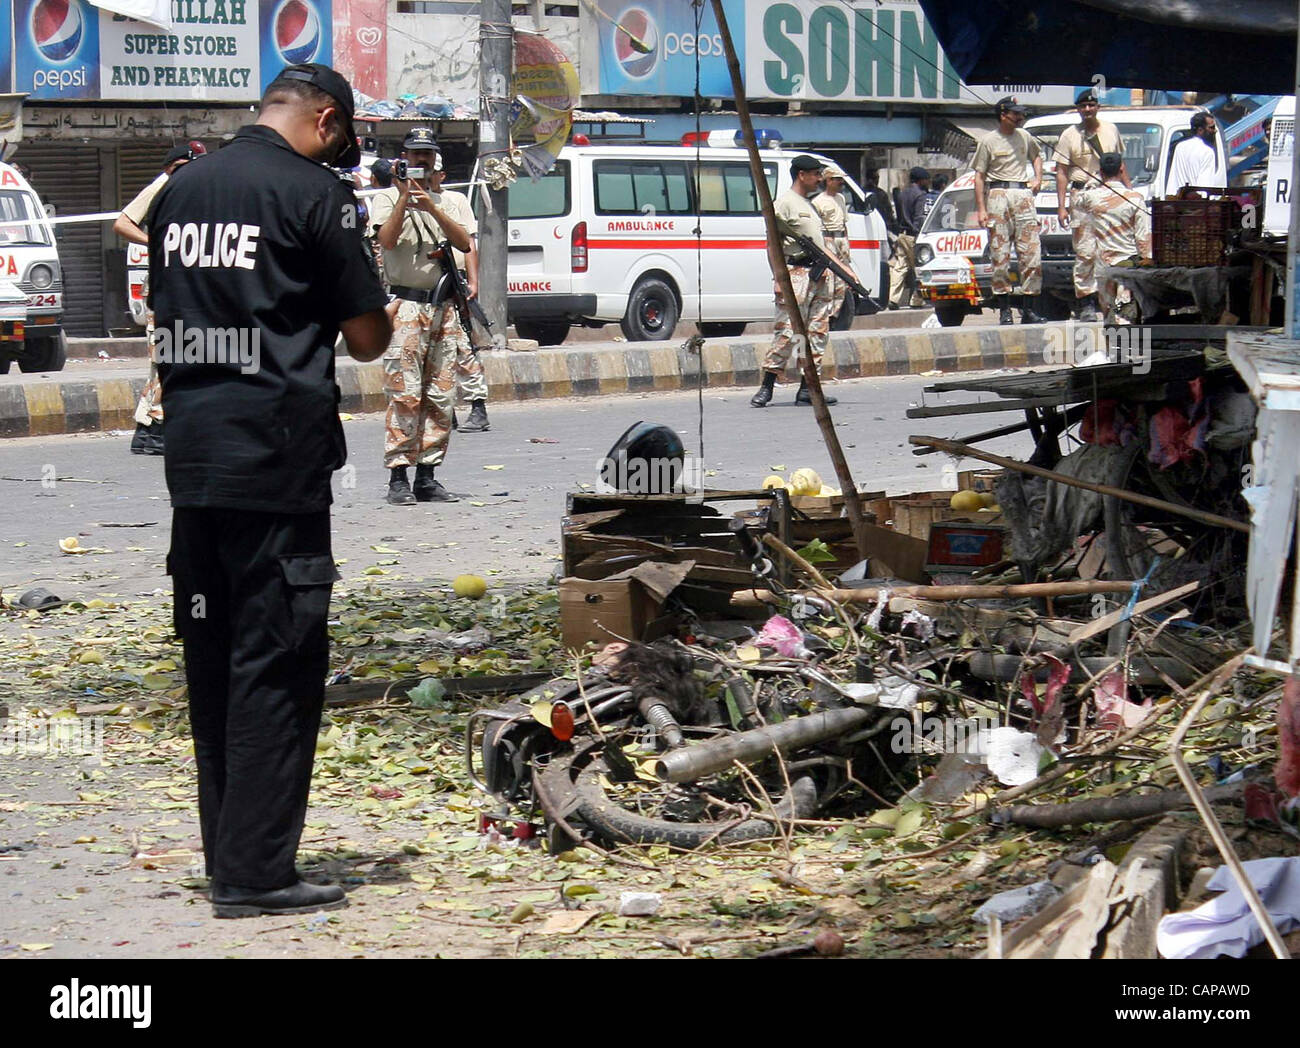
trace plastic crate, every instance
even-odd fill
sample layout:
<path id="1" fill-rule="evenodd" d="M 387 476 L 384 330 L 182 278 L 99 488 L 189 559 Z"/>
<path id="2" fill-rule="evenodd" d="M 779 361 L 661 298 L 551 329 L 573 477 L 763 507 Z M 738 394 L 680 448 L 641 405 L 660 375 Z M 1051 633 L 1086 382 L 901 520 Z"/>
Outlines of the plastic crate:
<path id="1" fill-rule="evenodd" d="M 1238 204 L 1232 199 L 1194 199 L 1152 201 L 1153 258 L 1155 266 L 1213 266 L 1221 264 L 1226 254 Z"/>

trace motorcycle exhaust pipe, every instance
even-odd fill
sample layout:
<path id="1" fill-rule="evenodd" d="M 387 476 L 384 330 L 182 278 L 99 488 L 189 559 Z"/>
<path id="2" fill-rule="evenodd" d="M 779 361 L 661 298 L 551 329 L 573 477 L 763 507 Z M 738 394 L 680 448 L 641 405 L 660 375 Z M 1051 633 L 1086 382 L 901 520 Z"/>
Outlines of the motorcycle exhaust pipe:
<path id="1" fill-rule="evenodd" d="M 732 763 L 753 764 L 774 752 L 786 753 L 850 733 L 865 725 L 878 714 L 876 708 L 850 707 L 801 716 L 779 724 L 766 726 L 686 747 L 664 755 L 655 763 L 655 773 L 660 780 L 668 782 L 691 782 L 730 767 Z"/>

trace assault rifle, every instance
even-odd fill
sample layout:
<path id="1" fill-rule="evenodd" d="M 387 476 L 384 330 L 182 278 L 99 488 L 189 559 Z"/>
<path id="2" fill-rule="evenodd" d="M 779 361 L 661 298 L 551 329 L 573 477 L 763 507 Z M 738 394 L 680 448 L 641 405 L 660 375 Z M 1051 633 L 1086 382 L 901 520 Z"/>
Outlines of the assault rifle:
<path id="1" fill-rule="evenodd" d="M 790 236 L 812 261 L 809 266 L 809 276 L 815 283 L 828 269 L 854 292 L 861 310 L 857 315 L 872 315 L 880 309 L 871 297 L 869 292 L 840 261 L 821 247 L 806 234 L 795 233 Z"/>
<path id="2" fill-rule="evenodd" d="M 429 257 L 441 263 L 443 272 L 434 296 L 434 305 L 439 305 L 450 297 L 456 309 L 466 336 L 473 345 L 471 317 L 477 320 L 486 330 L 491 331 L 492 323 L 476 297 L 470 298 L 467 282 L 457 267 L 451 244 L 447 241 L 442 241 Z"/>

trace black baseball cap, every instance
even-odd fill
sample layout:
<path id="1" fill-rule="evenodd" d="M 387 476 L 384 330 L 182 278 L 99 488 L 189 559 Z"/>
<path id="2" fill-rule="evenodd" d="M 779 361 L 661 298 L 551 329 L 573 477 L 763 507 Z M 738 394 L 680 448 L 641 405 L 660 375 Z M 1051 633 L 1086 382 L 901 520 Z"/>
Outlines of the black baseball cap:
<path id="1" fill-rule="evenodd" d="M 360 162 L 361 155 L 353 124 L 355 106 L 352 89 L 347 79 L 329 66 L 319 63 L 306 63 L 285 67 L 268 87 L 268 91 L 281 81 L 296 81 L 308 83 L 327 94 L 338 103 L 348 144 L 332 165 L 343 169 L 356 167 Z"/>
<path id="2" fill-rule="evenodd" d="M 403 141 L 402 146 L 403 150 L 440 150 L 433 132 L 429 127 L 417 127 L 410 130 Z"/>
<path id="3" fill-rule="evenodd" d="M 1004 112 L 1008 111 L 1023 114 L 1027 112 L 1026 107 L 1020 104 L 1014 96 L 1005 96 L 996 103 L 995 110 L 996 114 L 1000 115 Z"/>
<path id="4" fill-rule="evenodd" d="M 910 182 L 917 182 L 930 179 L 931 175 L 928 170 L 919 166 L 910 168 L 909 176 Z"/>
<path id="5" fill-rule="evenodd" d="M 821 171 L 826 166 L 822 161 L 812 156 L 805 154 L 801 154 L 793 159 L 791 163 L 791 169 L 794 172 L 809 171 Z"/>

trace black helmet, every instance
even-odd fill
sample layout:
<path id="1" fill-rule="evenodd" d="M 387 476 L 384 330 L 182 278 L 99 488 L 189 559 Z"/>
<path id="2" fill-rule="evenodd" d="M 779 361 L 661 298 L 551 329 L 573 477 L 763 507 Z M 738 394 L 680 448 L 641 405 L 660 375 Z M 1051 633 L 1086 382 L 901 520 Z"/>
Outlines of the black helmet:
<path id="1" fill-rule="evenodd" d="M 678 490 L 684 467 L 685 448 L 676 431 L 666 425 L 639 421 L 627 429 L 611 448 L 600 466 L 600 479 L 602 484 L 616 491 L 631 494 L 669 494 Z"/>

